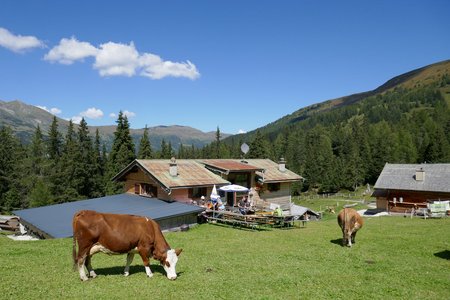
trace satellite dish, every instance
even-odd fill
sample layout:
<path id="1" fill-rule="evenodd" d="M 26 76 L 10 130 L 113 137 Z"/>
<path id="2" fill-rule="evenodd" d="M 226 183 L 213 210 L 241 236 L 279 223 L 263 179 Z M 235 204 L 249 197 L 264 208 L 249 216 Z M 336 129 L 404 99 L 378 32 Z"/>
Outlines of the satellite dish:
<path id="1" fill-rule="evenodd" d="M 244 155 L 248 153 L 249 149 L 249 146 L 245 143 L 244 142 L 241 146 L 241 150 L 244 154 Z"/>

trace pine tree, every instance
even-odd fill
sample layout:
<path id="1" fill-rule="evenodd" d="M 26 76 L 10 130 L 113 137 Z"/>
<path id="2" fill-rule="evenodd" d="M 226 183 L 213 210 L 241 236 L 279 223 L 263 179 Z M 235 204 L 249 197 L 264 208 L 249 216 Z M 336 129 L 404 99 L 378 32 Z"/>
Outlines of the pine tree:
<path id="1" fill-rule="evenodd" d="M 70 120 L 67 132 L 64 141 L 62 154 L 60 166 L 63 180 L 61 184 L 64 188 L 64 193 L 59 197 L 58 202 L 63 202 L 72 201 L 80 198 L 80 195 L 78 194 L 76 180 L 75 176 L 76 172 L 76 162 L 77 150 L 76 135 L 74 131 L 74 126 L 72 121 Z"/>
<path id="2" fill-rule="evenodd" d="M 60 133 L 58 130 L 58 123 L 56 118 L 54 115 L 53 120 L 48 133 L 49 138 L 47 142 L 47 152 L 49 156 L 50 160 L 56 161 L 59 160 L 60 156 L 61 156 L 62 138 Z"/>
<path id="3" fill-rule="evenodd" d="M 171 142 L 169 140 L 167 148 L 167 155 L 166 153 L 165 158 L 169 159 L 173 157 L 173 150 Z"/>
<path id="4" fill-rule="evenodd" d="M 91 138 L 89 135 L 89 130 L 86 122 L 83 117 L 78 128 L 77 139 L 77 149 L 75 157 L 75 171 L 74 175 L 76 184 L 76 189 L 79 195 L 85 198 L 89 198 L 92 196 L 93 186 L 93 179 L 95 175 L 95 160 L 94 162 L 95 157 Z"/>
<path id="5" fill-rule="evenodd" d="M 250 144 L 250 149 L 248 154 L 249 158 L 263 158 L 261 159 L 269 158 L 270 156 L 269 144 L 268 143 L 264 138 L 260 131 L 257 131 L 255 137 L 251 143 Z"/>
<path id="6" fill-rule="evenodd" d="M 112 182 L 111 179 L 120 171 L 124 168 L 135 159 L 135 149 L 134 144 L 132 138 L 130 134 L 130 128 L 128 118 L 120 111 L 118 116 L 116 132 L 115 130 L 114 135 L 114 139 L 111 152 L 108 159 L 108 166 L 106 188 L 106 194 L 114 194 L 122 192 L 123 184 L 117 183 Z"/>
<path id="7" fill-rule="evenodd" d="M 32 139 L 32 142 L 30 146 L 30 152 L 29 156 L 31 165 L 31 173 L 39 177 L 43 177 L 46 163 L 46 151 L 45 147 L 42 133 L 39 125 L 38 125 Z"/>
<path id="8" fill-rule="evenodd" d="M 53 117 L 53 121 L 50 128 L 48 132 L 49 139 L 47 141 L 47 151 L 49 160 L 49 164 L 47 174 L 47 180 L 49 184 L 48 188 L 53 197 L 56 202 L 60 202 L 63 197 L 65 188 L 64 185 L 64 173 L 61 167 L 62 148 L 63 144 L 62 137 L 61 133 L 58 130 L 58 123 L 56 117 Z"/>
<path id="9" fill-rule="evenodd" d="M 178 159 L 184 159 L 189 158 L 182 143 L 181 143 L 178 150 L 178 154 L 177 155 Z"/>
<path id="10" fill-rule="evenodd" d="M 37 207 L 52 204 L 52 197 L 50 192 L 47 186 L 44 182 L 42 178 L 39 178 L 35 184 L 34 188 L 31 191 L 29 195 L 29 206 L 32 207 Z"/>
<path id="11" fill-rule="evenodd" d="M 8 127 L 0 127 L 0 201 L 0 213 L 2 210 L 2 206 L 4 211 L 10 211 L 11 208 L 18 208 L 20 203 L 18 189 L 19 189 L 18 178 L 20 175 L 20 170 L 23 163 L 23 152 L 20 146 L 20 142 L 14 136 L 11 129 Z"/>
<path id="12" fill-rule="evenodd" d="M 159 158 L 163 159 L 167 159 L 170 158 L 168 152 L 168 146 L 164 138 L 161 141 L 160 153 Z"/>
<path id="13" fill-rule="evenodd" d="M 215 138 L 216 138 L 215 142 L 215 158 L 221 158 L 221 152 L 220 154 L 221 146 L 221 141 L 220 143 L 221 135 L 220 130 L 218 126 L 217 127 Z"/>
<path id="14" fill-rule="evenodd" d="M 93 178 L 91 196 L 95 198 L 100 197 L 105 195 L 105 184 L 104 180 L 105 168 L 105 164 L 104 159 L 102 155 L 100 136 L 98 128 L 97 127 L 96 131 L 94 143 L 93 148 L 93 174 L 94 172 Z"/>
<path id="15" fill-rule="evenodd" d="M 323 127 L 318 126 L 306 134 L 305 141 L 305 149 L 304 166 L 305 164 L 304 176 L 310 189 L 316 190 L 319 192 L 330 192 L 337 189 L 335 181 L 335 163 L 332 148 L 331 140 Z"/>
<path id="16" fill-rule="evenodd" d="M 153 158 L 153 153 L 151 147 L 151 145 L 148 134 L 148 128 L 146 124 L 143 135 L 140 141 L 138 153 L 138 158 L 141 159 L 149 159 Z"/>
<path id="17" fill-rule="evenodd" d="M 110 156 L 110 164 L 112 172 L 114 175 L 124 168 L 135 159 L 135 151 L 134 144 L 131 137 L 130 132 L 130 128 L 128 119 L 120 110 L 118 117 L 117 124 L 117 128 L 114 134 L 114 139 Z"/>

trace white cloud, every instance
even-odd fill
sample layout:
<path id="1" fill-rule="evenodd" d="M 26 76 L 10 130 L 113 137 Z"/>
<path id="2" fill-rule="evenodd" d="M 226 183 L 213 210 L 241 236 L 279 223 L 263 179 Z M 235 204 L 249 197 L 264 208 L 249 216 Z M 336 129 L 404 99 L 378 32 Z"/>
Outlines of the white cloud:
<path id="1" fill-rule="evenodd" d="M 14 52 L 18 53 L 34 48 L 41 48 L 45 47 L 45 44 L 37 38 L 33 36 L 27 36 L 15 35 L 11 33 L 11 32 L 4 28 L 0 27 L 0 46 L 4 47 Z"/>
<path id="2" fill-rule="evenodd" d="M 80 116 L 75 116 L 71 118 L 72 122 L 75 124 L 80 124 L 80 123 L 82 119 L 82 117 Z"/>
<path id="3" fill-rule="evenodd" d="M 128 45 L 117 43 L 109 42 L 104 44 L 100 45 L 100 49 L 96 57 L 94 68 L 98 70 L 101 76 L 113 76 L 122 75 L 130 77 L 135 75 L 136 69 L 139 65 L 139 54 L 135 48 L 133 42 Z"/>
<path id="4" fill-rule="evenodd" d="M 141 75 L 144 76 L 149 77 L 152 79 L 161 79 L 165 77 L 185 77 L 193 80 L 198 78 L 200 74 L 197 69 L 196 66 L 189 61 L 180 63 L 169 61 L 163 61 L 159 56 L 149 53 L 144 53 L 140 58 L 140 64 L 142 68 Z"/>
<path id="5" fill-rule="evenodd" d="M 58 108 L 55 107 L 53 108 L 48 109 L 46 106 L 41 106 L 37 105 L 36 107 L 37 107 L 46 111 L 54 115 L 57 115 L 61 113 L 62 111 Z"/>
<path id="6" fill-rule="evenodd" d="M 238 132 L 238 134 L 244 134 L 248 132 L 242 129 L 239 129 Z"/>
<path id="7" fill-rule="evenodd" d="M 75 37 L 69 39 L 63 38 L 58 45 L 52 48 L 44 57 L 45 61 L 56 62 L 67 65 L 72 64 L 76 61 L 81 61 L 88 57 L 95 57 L 94 69 L 98 70 L 100 76 L 125 76 L 130 77 L 138 75 L 154 79 L 161 79 L 167 77 L 184 77 L 193 80 L 197 79 L 200 75 L 195 65 L 189 61 L 181 62 L 164 61 L 160 56 L 150 53 L 144 53 L 140 54 L 135 47 L 134 43 L 126 44 L 111 42 L 101 44 L 98 48 L 87 42 L 78 41 Z"/>
<path id="8" fill-rule="evenodd" d="M 131 112 L 127 110 L 125 110 L 124 112 L 123 110 L 123 115 L 126 116 L 128 117 L 126 118 L 130 118 L 135 116 L 137 115 L 133 112 Z"/>
<path id="9" fill-rule="evenodd" d="M 91 119 L 97 119 L 103 117 L 103 113 L 101 110 L 94 107 L 90 108 L 87 109 L 87 110 L 80 113 L 79 116 Z"/>
<path id="10" fill-rule="evenodd" d="M 109 117 L 114 118 L 117 116 L 115 113 L 111 113 L 110 112 Z"/>
<path id="11" fill-rule="evenodd" d="M 69 39 L 63 38 L 58 45 L 54 47 L 44 56 L 44 60 L 52 62 L 58 62 L 62 64 L 70 65 L 76 61 L 81 61 L 85 58 L 92 56 L 94 57 L 98 54 L 98 49 L 87 42 L 82 42 L 78 41 L 74 36 Z"/>

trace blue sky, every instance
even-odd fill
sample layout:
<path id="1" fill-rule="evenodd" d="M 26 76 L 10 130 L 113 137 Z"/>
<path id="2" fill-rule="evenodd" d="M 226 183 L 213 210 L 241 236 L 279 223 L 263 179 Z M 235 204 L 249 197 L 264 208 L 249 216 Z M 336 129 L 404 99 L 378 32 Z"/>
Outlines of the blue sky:
<path id="1" fill-rule="evenodd" d="M 235 134 L 241 131 L 250 131 L 274 121 L 303 107 L 330 99 L 373 89 L 395 76 L 423 66 L 450 58 L 450 1 L 443 0 L 403 1 L 322 1 L 318 0 L 300 1 L 199 1 L 36 1 L 2 0 L 0 4 L 0 101 L 18 100 L 50 110 L 59 117 L 66 119 L 84 117 L 89 125 L 113 125 L 120 110 L 127 113 L 132 128 L 162 125 L 186 125 L 205 131 L 215 131 L 218 125 L 222 132 Z"/>

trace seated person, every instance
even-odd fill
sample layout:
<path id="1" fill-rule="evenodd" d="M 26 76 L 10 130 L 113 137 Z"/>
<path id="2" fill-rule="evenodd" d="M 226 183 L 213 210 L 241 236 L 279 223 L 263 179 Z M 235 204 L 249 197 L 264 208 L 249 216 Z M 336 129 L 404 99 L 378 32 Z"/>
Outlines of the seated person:
<path id="1" fill-rule="evenodd" d="M 280 206 L 278 206 L 273 213 L 274 216 L 281 216 L 283 215 L 283 211 L 281 210 Z"/>
<path id="2" fill-rule="evenodd" d="M 248 214 L 248 213 L 250 209 L 250 204 L 245 196 L 239 201 L 238 206 L 240 213 L 244 215 Z"/>
<path id="3" fill-rule="evenodd" d="M 225 210 L 225 206 L 222 201 L 220 197 L 219 197 L 216 204 L 216 210 Z"/>
<path id="4" fill-rule="evenodd" d="M 206 203 L 205 198 L 206 197 L 202 196 L 201 197 L 199 204 L 201 207 L 206 207 Z"/>

